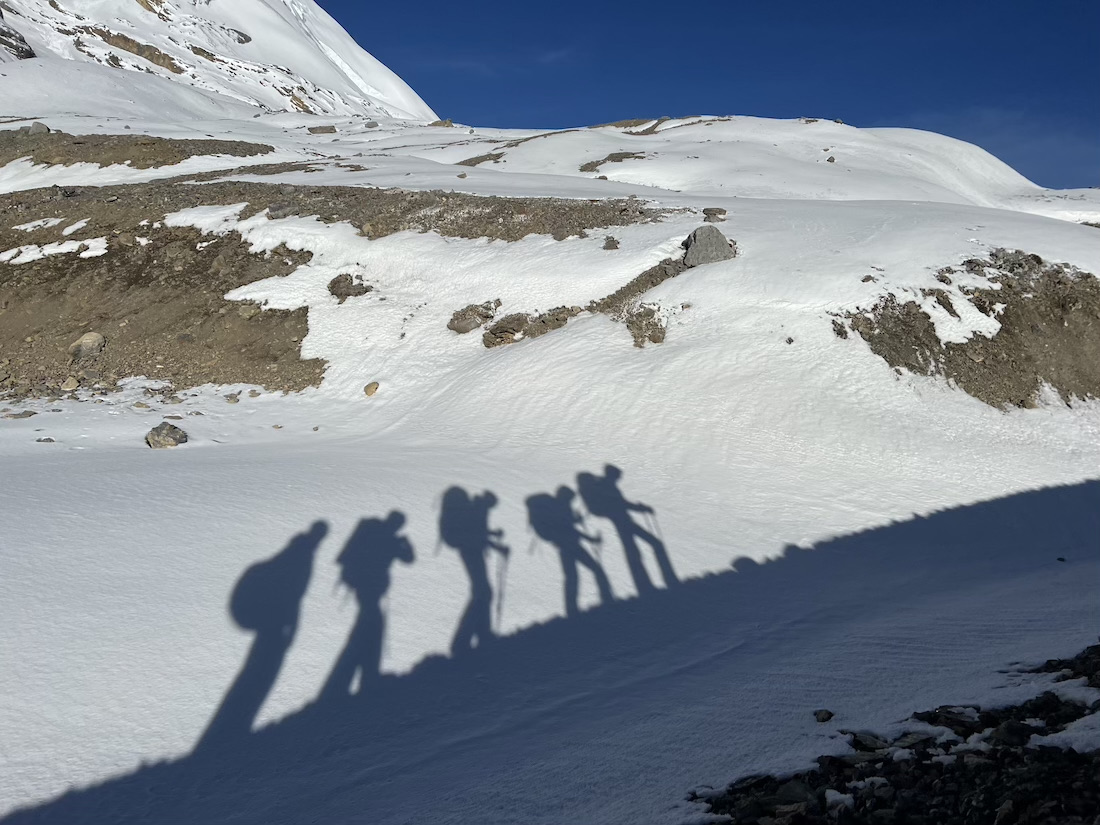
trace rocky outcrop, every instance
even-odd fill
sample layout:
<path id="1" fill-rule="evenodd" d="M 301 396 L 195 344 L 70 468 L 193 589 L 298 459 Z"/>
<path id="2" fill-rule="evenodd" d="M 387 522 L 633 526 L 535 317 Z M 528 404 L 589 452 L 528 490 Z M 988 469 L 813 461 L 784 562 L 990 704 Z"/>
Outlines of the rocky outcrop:
<path id="1" fill-rule="evenodd" d="M 0 63 L 7 54 L 16 59 L 29 59 L 37 56 L 21 34 L 17 31 L 4 19 L 3 10 L 0 8 Z"/>

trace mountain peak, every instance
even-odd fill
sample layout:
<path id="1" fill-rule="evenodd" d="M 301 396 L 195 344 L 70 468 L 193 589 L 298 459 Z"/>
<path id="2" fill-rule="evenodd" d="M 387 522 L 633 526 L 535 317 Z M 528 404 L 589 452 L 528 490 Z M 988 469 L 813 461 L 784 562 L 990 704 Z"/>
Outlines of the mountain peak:
<path id="1" fill-rule="evenodd" d="M 5 0 L 8 22 L 0 22 L 0 46 L 21 57 L 54 57 L 100 64 L 117 69 L 151 74 L 269 111 L 293 111 L 329 115 L 360 115 L 431 121 L 436 115 L 402 79 L 356 44 L 343 28 L 312 0 L 82 0 Z"/>

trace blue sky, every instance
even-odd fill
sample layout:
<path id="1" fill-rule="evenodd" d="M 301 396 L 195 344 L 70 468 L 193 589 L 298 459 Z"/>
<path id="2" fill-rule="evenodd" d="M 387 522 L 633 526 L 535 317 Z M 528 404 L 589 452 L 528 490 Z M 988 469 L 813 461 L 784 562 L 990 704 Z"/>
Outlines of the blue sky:
<path id="1" fill-rule="evenodd" d="M 369 51 L 398 73 L 443 117 L 481 126 L 560 128 L 645 116 L 711 114 L 838 118 L 858 126 L 910 126 L 934 130 L 979 144 L 1040 184 L 1053 187 L 1100 186 L 1100 2 L 1089 0 L 927 0 L 915 4 L 884 0 L 845 0 L 832 4 L 799 0 L 717 0 L 713 3 L 577 0 L 532 3 L 473 0 L 420 0 L 402 3 L 365 3 L 360 0 L 318 0 Z"/>

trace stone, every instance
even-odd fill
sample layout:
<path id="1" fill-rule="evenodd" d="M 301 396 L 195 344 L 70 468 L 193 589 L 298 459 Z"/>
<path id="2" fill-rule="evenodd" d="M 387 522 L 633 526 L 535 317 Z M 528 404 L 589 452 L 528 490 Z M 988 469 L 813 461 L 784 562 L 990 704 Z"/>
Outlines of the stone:
<path id="1" fill-rule="evenodd" d="M 79 382 L 77 378 L 73 376 L 69 376 L 60 386 L 60 389 L 65 392 L 72 392 L 79 388 Z"/>
<path id="2" fill-rule="evenodd" d="M 1013 720 L 1007 720 L 995 728 L 990 735 L 990 740 L 998 744 L 1013 747 L 1021 747 L 1026 745 L 1034 731 L 1029 725 Z"/>
<path id="3" fill-rule="evenodd" d="M 261 312 L 261 308 L 257 305 L 253 303 L 247 303 L 237 308 L 237 312 L 240 317 L 246 320 L 249 320 L 257 315 Z"/>
<path id="4" fill-rule="evenodd" d="M 364 392 L 367 397 L 371 397 L 377 392 L 379 388 L 379 384 L 376 380 L 367 384 L 364 388 Z"/>
<path id="5" fill-rule="evenodd" d="M 4 415 L 4 419 L 15 419 L 13 420 L 27 419 L 37 414 L 36 412 L 27 410 L 16 413 L 8 413 Z"/>
<path id="6" fill-rule="evenodd" d="M 342 305 L 349 297 L 359 297 L 373 291 L 373 285 L 363 284 L 361 280 L 357 280 L 350 274 L 345 273 L 337 276 L 328 283 L 328 292 L 338 299 L 338 304 Z"/>
<path id="7" fill-rule="evenodd" d="M 239 403 L 239 399 L 240 393 L 238 393 L 225 395 L 224 397 L 227 402 L 231 404 L 235 404 Z"/>
<path id="8" fill-rule="evenodd" d="M 40 437 L 36 439 L 36 443 L 55 443 L 55 439 L 51 437 Z"/>
<path id="9" fill-rule="evenodd" d="M 826 723 L 833 719 L 835 714 L 827 709 L 819 709 L 814 711 L 814 717 L 818 723 Z"/>
<path id="10" fill-rule="evenodd" d="M 704 221 L 708 223 L 716 223 L 725 221 L 727 212 L 724 208 L 716 207 L 703 208 Z"/>
<path id="11" fill-rule="evenodd" d="M 468 176 L 468 174 L 464 172 L 457 174 L 458 179 L 466 179 Z"/>
<path id="12" fill-rule="evenodd" d="M 836 160 L 834 156 L 830 156 L 825 160 L 830 163 L 834 163 L 837 161 Z"/>
<path id="13" fill-rule="evenodd" d="M 51 130 L 43 123 L 35 121 L 28 126 L 20 127 L 19 132 L 26 135 L 34 136 L 50 134 Z"/>
<path id="14" fill-rule="evenodd" d="M 140 401 L 135 403 L 133 406 L 134 408 L 143 409 L 150 409 L 150 405 L 146 403 Z"/>
<path id="15" fill-rule="evenodd" d="M 373 120 L 369 120 L 364 123 L 364 127 L 368 129 L 374 129 L 379 127 L 379 123 Z"/>
<path id="16" fill-rule="evenodd" d="M 69 346 L 67 352 L 72 360 L 77 361 L 96 356 L 106 347 L 106 339 L 102 334 L 93 331 L 87 333 Z"/>
<path id="17" fill-rule="evenodd" d="M 608 251 L 617 250 L 621 247 L 619 241 L 614 237 L 609 235 L 605 237 L 605 241 L 602 249 Z"/>
<path id="18" fill-rule="evenodd" d="M 334 134 L 338 131 L 334 125 L 324 125 L 320 126 L 308 127 L 309 133 L 314 135 L 325 134 Z"/>
<path id="19" fill-rule="evenodd" d="M 149 447 L 155 449 L 171 448 L 187 442 L 189 436 L 180 428 L 167 422 L 163 422 L 151 430 L 146 436 L 145 440 Z"/>
<path id="20" fill-rule="evenodd" d="M 498 299 L 480 304 L 471 304 L 453 313 L 452 317 L 448 323 L 447 328 L 459 334 L 465 334 L 477 329 L 494 318 L 496 310 L 500 307 L 501 303 Z"/>
<path id="21" fill-rule="evenodd" d="M 684 263 L 688 268 L 731 259 L 736 256 L 736 248 L 714 225 L 705 225 L 692 232 L 685 241 L 686 253 L 684 257 Z"/>

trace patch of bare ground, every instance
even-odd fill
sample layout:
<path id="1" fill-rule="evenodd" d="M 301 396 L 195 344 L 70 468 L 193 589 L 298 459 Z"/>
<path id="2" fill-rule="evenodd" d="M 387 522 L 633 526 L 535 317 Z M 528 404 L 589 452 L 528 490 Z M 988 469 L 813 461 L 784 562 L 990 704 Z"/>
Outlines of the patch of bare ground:
<path id="1" fill-rule="evenodd" d="M 1100 281 L 1093 275 L 1065 264 L 1045 262 L 1037 255 L 998 249 L 987 260 L 969 259 L 961 267 L 988 280 L 989 288 L 957 287 L 962 297 L 983 313 L 998 320 L 1001 328 L 990 338 L 976 333 L 965 343 L 941 343 L 929 315 L 914 301 L 901 302 L 892 296 L 881 299 L 869 312 L 848 314 L 848 323 L 869 345 L 872 351 L 896 368 L 927 376 L 940 375 L 979 400 L 999 408 L 1036 406 L 1043 385 L 1051 386 L 1065 402 L 1100 397 Z M 950 314 L 957 314 L 946 290 L 928 290 L 929 294 Z M 940 271 L 938 280 L 951 287 L 956 270 L 950 267 Z"/>
<path id="2" fill-rule="evenodd" d="M 629 152 L 614 152 L 602 159 L 593 161 L 586 162 L 579 167 L 579 171 L 589 173 L 598 171 L 602 165 L 610 163 L 619 163 L 626 160 L 639 159 L 644 159 L 644 154 Z"/>
<path id="3" fill-rule="evenodd" d="M 36 135 L 20 133 L 16 130 L 0 131 L 0 167 L 20 157 L 30 157 L 36 164 L 69 165 L 83 162 L 110 165 L 127 163 L 134 168 L 145 169 L 174 164 L 195 156 L 222 155 L 246 157 L 268 154 L 274 150 L 271 146 L 240 141 L 181 139 L 170 139 L 141 135 L 73 135 L 61 132 Z"/>
<path id="4" fill-rule="evenodd" d="M 491 152 L 458 161 L 456 165 L 470 167 L 475 167 L 486 162 L 496 162 L 505 156 L 505 152 Z"/>
<path id="5" fill-rule="evenodd" d="M 448 236 L 514 241 L 534 232 L 562 239 L 593 229 L 655 220 L 662 214 L 634 200 L 602 201 L 489 198 L 446 193 L 242 182 L 195 184 L 164 181 L 123 186 L 27 190 L 0 196 L 0 254 L 9 253 L 0 265 L 0 392 L 24 396 L 58 395 L 63 384 L 110 388 L 119 379 L 140 374 L 172 382 L 178 389 L 208 383 L 253 383 L 275 390 L 297 391 L 322 380 L 324 361 L 300 359 L 300 342 L 308 330 L 306 310 L 274 311 L 223 299 L 228 291 L 259 279 L 285 275 L 309 260 L 309 254 L 279 250 L 270 255 L 253 255 L 238 235 L 208 236 L 192 229 L 153 227 L 164 215 L 195 206 L 247 203 L 242 217 L 266 210 L 269 217 L 314 216 L 325 222 L 348 221 L 373 239 L 404 230 L 435 231 Z M 108 340 L 102 351 L 76 363 L 68 355 L 68 346 L 87 332 L 98 332 Z M 372 285 L 338 280 L 328 286 L 338 300 L 361 300 Z M 80 250 L 33 259 L 35 248 L 64 241 L 86 244 Z M 81 252 L 94 252 L 96 239 L 105 239 L 106 254 L 80 258 Z M 83 221 L 66 236 L 61 231 Z M 14 252 L 28 246 L 30 254 Z"/>

